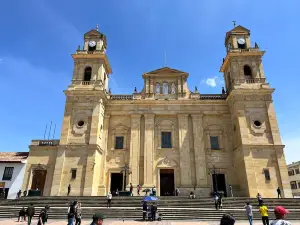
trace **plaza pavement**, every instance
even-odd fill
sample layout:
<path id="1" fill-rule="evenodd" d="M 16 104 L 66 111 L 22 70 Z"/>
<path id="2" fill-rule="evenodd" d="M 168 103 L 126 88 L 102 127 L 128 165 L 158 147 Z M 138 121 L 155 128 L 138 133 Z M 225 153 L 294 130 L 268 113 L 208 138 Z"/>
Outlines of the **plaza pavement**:
<path id="1" fill-rule="evenodd" d="M 106 219 L 108 220 L 104 220 L 103 225 L 218 225 L 221 223 L 218 221 L 195 221 L 197 220 L 191 221 L 170 221 L 170 220 L 149 222 L 126 220 L 123 223 L 123 220 L 112 220 Z M 6 220 L 0 220 L 0 225 L 27 225 L 27 222 L 19 222 L 18 223 L 16 219 L 10 219 Z M 67 224 L 67 220 L 49 220 L 47 224 L 45 225 L 65 225 Z M 249 225 L 248 221 L 238 221 L 234 224 L 241 225 Z M 80 224 L 85 225 L 89 225 L 91 224 L 91 220 L 85 220 Z M 295 221 L 290 221 L 292 225 L 300 225 L 300 221 L 297 221 L 293 220 Z M 255 221 L 254 220 L 253 225 L 262 225 L 262 221 Z M 37 224 L 37 220 L 33 220 L 31 225 L 35 225 Z"/>

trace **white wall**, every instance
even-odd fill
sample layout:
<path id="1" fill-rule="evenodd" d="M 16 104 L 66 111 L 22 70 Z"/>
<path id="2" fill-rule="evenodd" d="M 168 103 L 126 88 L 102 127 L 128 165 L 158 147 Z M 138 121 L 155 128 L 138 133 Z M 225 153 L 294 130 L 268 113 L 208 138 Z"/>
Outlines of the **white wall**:
<path id="1" fill-rule="evenodd" d="M 23 182 L 24 174 L 26 166 L 26 161 L 23 163 L 0 163 L 0 180 L 1 182 L 5 182 L 5 188 L 9 188 L 9 190 L 7 198 L 10 199 L 15 199 L 18 191 L 21 190 Z M 5 167 L 14 167 L 12 178 L 10 181 L 4 180 L 5 181 L 2 180 Z M 23 191 L 25 190 L 22 190 L 22 194 L 23 196 Z"/>

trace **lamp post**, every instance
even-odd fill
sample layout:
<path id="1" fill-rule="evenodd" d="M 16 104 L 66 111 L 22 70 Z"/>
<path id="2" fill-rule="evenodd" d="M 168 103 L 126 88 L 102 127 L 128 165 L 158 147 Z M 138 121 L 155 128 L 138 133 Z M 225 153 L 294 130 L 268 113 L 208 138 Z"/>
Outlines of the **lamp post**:
<path id="1" fill-rule="evenodd" d="M 217 169 L 214 164 L 212 169 L 210 169 L 210 171 L 213 176 L 213 182 L 214 192 L 218 193 L 218 189 L 217 176 L 220 172 L 220 169 Z"/>
<path id="2" fill-rule="evenodd" d="M 131 174 L 132 172 L 128 165 L 129 164 L 125 164 L 125 166 L 123 167 L 121 167 L 121 172 L 119 173 L 124 173 L 124 184 L 123 191 L 126 191 L 126 182 L 127 176 Z"/>

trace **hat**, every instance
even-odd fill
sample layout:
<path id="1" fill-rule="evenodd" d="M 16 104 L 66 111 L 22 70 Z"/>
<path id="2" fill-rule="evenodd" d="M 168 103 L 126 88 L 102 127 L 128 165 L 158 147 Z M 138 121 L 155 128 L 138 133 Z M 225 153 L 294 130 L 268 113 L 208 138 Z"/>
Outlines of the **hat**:
<path id="1" fill-rule="evenodd" d="M 276 208 L 275 206 L 274 213 L 279 215 L 282 216 L 288 213 L 289 213 L 289 211 L 283 207 L 281 206 L 277 206 Z"/>
<path id="2" fill-rule="evenodd" d="M 96 212 L 93 216 L 93 220 L 101 219 L 102 220 L 106 218 L 101 212 Z"/>

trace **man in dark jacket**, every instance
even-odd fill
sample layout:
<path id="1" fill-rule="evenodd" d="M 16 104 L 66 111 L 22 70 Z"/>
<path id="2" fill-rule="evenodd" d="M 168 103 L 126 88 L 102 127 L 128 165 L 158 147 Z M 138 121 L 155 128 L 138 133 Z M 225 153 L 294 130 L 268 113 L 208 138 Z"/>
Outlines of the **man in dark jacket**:
<path id="1" fill-rule="evenodd" d="M 35 212 L 35 207 L 34 209 L 32 202 L 29 207 L 27 209 L 26 213 L 28 217 L 28 225 L 32 224 L 31 223 L 32 217 L 34 216 Z"/>
<path id="2" fill-rule="evenodd" d="M 48 211 L 50 208 L 47 204 L 44 209 L 42 209 L 39 215 L 38 220 L 38 225 L 45 225 L 48 219 Z"/>

